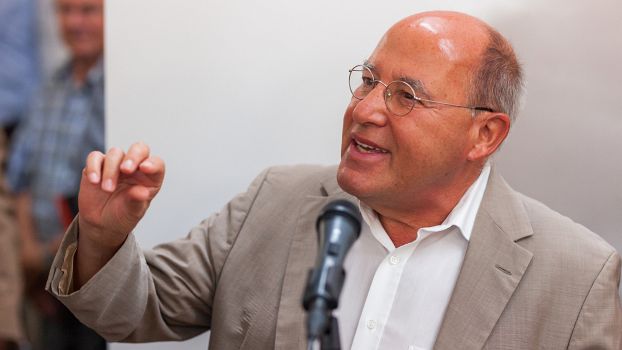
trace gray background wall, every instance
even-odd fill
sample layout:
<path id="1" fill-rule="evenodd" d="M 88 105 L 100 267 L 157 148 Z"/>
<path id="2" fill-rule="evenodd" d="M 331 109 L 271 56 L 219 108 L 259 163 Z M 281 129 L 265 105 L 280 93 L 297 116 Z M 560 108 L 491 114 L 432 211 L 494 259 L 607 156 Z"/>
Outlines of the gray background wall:
<path id="1" fill-rule="evenodd" d="M 526 69 L 527 83 L 526 105 L 496 161 L 507 180 L 516 188 L 596 231 L 621 251 L 620 216 L 622 209 L 622 124 L 619 105 L 622 101 L 622 3 L 618 0 L 597 0 L 592 2 L 487 0 L 478 2 L 424 1 L 317 0 L 308 2 L 277 0 L 253 2 L 238 0 L 189 0 L 182 2 L 155 0 L 108 0 L 107 5 L 107 100 L 108 144 L 125 147 L 138 140 L 146 141 L 168 163 L 164 188 L 136 232 L 140 243 L 146 247 L 184 235 L 191 226 L 218 209 L 237 192 L 243 191 L 259 170 L 274 164 L 311 163 L 338 163 L 341 117 L 348 102 L 347 69 L 367 58 L 386 29 L 394 22 L 411 13 L 431 9 L 449 9 L 467 12 L 488 21 L 512 41 Z M 205 335 L 181 344 L 113 345 L 111 349 L 205 349 Z"/>

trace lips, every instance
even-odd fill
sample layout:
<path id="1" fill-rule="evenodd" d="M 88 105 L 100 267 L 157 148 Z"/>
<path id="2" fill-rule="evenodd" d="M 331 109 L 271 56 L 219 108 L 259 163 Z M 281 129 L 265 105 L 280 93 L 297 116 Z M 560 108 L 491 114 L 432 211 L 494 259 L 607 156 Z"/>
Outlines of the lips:
<path id="1" fill-rule="evenodd" d="M 362 153 L 378 153 L 380 154 L 389 153 L 388 150 L 378 147 L 370 142 L 366 141 L 363 141 L 359 139 L 353 138 L 352 141 L 357 150 L 361 152 Z"/>

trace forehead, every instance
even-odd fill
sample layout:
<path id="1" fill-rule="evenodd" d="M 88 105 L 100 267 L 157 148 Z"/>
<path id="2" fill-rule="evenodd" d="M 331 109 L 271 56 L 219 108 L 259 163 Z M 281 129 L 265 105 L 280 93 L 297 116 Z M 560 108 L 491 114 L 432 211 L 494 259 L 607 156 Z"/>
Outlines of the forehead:
<path id="1" fill-rule="evenodd" d="M 56 3 L 61 6 L 103 6 L 103 0 L 56 0 Z"/>
<path id="2" fill-rule="evenodd" d="M 471 23 L 460 18 L 449 18 L 445 16 L 430 16 L 418 17 L 414 16 L 401 21 L 392 27 L 384 36 L 368 60 L 385 79 L 395 79 L 402 76 L 406 76 L 423 81 L 427 85 L 454 83 L 466 84 L 471 72 L 478 66 L 483 49 L 487 41 L 487 35 L 477 23 Z"/>

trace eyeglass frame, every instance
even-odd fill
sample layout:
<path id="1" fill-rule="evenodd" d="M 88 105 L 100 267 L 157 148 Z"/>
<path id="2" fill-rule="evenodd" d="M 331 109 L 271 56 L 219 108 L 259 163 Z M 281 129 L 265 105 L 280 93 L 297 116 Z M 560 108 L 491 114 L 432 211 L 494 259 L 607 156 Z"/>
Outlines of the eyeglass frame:
<path id="1" fill-rule="evenodd" d="M 359 64 L 349 69 L 349 74 L 348 83 L 351 94 L 356 100 L 362 101 L 369 93 L 373 91 L 378 83 L 382 84 L 385 88 L 383 93 L 383 97 L 387 110 L 395 116 L 403 117 L 409 114 L 414 109 L 415 103 L 413 103 L 408 112 L 402 114 L 398 114 L 393 111 L 389 107 L 387 100 L 387 96 L 388 86 L 394 83 L 402 83 L 409 87 L 412 93 L 413 99 L 421 103 L 425 107 L 423 102 L 432 103 L 453 107 L 469 109 L 473 111 L 483 111 L 495 113 L 495 111 L 489 107 L 473 106 L 467 106 L 421 98 L 417 96 L 415 90 L 410 83 L 402 80 L 394 80 L 388 83 L 388 84 L 378 79 L 376 79 L 371 68 L 364 64 Z M 371 74 L 373 87 L 367 93 L 363 98 L 360 98 L 355 95 L 354 91 L 359 88 L 353 90 L 350 82 L 352 73 L 357 67 L 361 67 L 366 70 Z M 472 114 L 475 115 L 475 112 Z"/>

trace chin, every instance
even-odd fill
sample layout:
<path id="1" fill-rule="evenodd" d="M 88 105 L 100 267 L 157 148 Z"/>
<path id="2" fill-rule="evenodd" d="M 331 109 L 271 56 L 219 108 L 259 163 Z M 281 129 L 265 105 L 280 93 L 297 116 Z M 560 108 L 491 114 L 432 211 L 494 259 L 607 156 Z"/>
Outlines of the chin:
<path id="1" fill-rule="evenodd" d="M 97 46 L 90 43 L 74 43 L 71 45 L 69 45 L 72 56 L 77 59 L 82 60 L 92 60 L 99 57 L 104 51 Z"/>
<path id="2" fill-rule="evenodd" d="M 337 181 L 340 187 L 346 192 L 360 199 L 363 198 L 368 191 L 369 184 L 367 182 L 370 177 L 359 173 L 340 164 L 337 174 Z"/>

